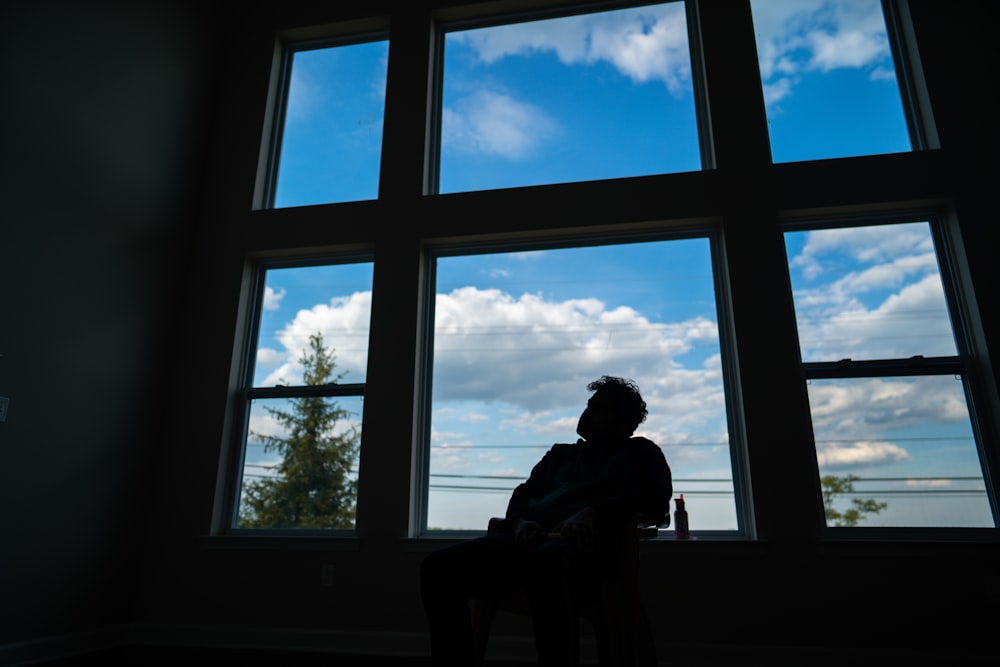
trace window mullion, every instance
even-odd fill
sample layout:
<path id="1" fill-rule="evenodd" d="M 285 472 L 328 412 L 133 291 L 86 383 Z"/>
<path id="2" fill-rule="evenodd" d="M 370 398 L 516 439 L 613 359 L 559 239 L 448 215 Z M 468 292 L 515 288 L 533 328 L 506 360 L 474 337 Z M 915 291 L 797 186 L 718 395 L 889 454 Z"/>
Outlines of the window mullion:
<path id="1" fill-rule="evenodd" d="M 419 336 L 423 263 L 421 244 L 414 239 L 399 238 L 382 243 L 376 248 L 368 368 L 360 468 L 365 479 L 380 480 L 374 484 L 360 484 L 358 492 L 358 535 L 371 544 L 389 547 L 409 530 L 414 437 L 415 404 L 419 398 L 416 392 L 417 355 Z"/>
<path id="2" fill-rule="evenodd" d="M 390 30 L 390 44 L 387 77 L 379 198 L 384 201 L 416 198 L 426 193 L 428 119 L 432 49 L 432 18 L 429 9 L 414 4 L 392 15 Z"/>
<path id="3" fill-rule="evenodd" d="M 742 407 L 745 418 L 748 456 L 757 533 L 763 539 L 811 539 L 817 536 L 823 525 L 823 512 L 808 397 L 799 357 L 794 312 L 776 214 L 761 207 L 741 214 L 734 211 L 725 219 L 723 238 L 731 297 Z"/>
<path id="4" fill-rule="evenodd" d="M 749 0 L 723 3 L 697 2 L 718 180 L 716 197 L 723 217 L 722 243 L 731 298 L 741 398 L 745 423 L 756 532 L 761 539 L 814 539 L 823 527 L 823 511 L 806 387 L 800 364 L 794 314 L 777 209 L 766 117 Z"/>
<path id="5" fill-rule="evenodd" d="M 708 92 L 708 114 L 711 124 L 711 143 L 715 150 L 715 162 L 719 171 L 730 172 L 736 170 L 755 176 L 758 184 L 761 170 L 770 167 L 771 159 L 766 116 L 754 35 L 754 29 L 749 0 L 721 3 L 692 0 L 702 32 L 699 41 L 703 56 L 705 82 Z"/>

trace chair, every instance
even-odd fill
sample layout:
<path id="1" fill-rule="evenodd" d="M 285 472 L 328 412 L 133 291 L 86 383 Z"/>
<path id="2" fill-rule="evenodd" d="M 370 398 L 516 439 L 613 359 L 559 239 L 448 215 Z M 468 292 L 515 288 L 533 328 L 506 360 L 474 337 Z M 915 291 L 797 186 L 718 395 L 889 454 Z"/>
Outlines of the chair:
<path id="1" fill-rule="evenodd" d="M 600 665 L 608 667 L 652 667 L 657 665 L 655 647 L 650 626 L 642 604 L 639 584 L 638 559 L 640 542 L 657 536 L 657 527 L 637 519 L 626 522 L 621 535 L 621 553 L 618 570 L 601 585 L 578 592 L 575 609 L 566 608 L 577 617 L 569 624 L 573 632 L 570 649 L 574 664 L 579 664 L 579 622 L 581 618 L 588 620 L 594 628 Z M 472 617 L 474 633 L 474 643 L 479 665 L 484 662 L 493 617 L 500 612 L 531 616 L 530 606 L 526 594 L 520 589 L 503 595 L 486 598 L 477 598 L 472 601 Z M 488 533 L 505 529 L 505 519 L 495 518 L 489 521 Z"/>

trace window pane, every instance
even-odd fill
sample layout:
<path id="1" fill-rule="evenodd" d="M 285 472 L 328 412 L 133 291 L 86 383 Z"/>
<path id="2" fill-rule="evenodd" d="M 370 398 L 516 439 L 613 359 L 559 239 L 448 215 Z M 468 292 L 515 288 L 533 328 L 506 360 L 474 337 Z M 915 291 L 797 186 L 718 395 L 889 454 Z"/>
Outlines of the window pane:
<path id="1" fill-rule="evenodd" d="M 661 446 L 673 470 L 675 492 L 686 495 L 693 530 L 735 530 L 737 522 L 709 239 L 693 239 L 438 258 L 437 267 L 427 529 L 485 530 L 489 516 L 503 515 L 511 492 L 554 442 L 576 442 L 575 424 L 590 395 L 585 385 L 605 374 L 628 377 L 637 382 L 650 412 L 637 431 Z"/>
<path id="2" fill-rule="evenodd" d="M 915 355 L 932 356 L 953 356 L 957 352 L 929 223 L 914 223 L 796 232 L 785 234 L 802 357 L 805 362 L 907 358 Z"/>
<path id="3" fill-rule="evenodd" d="M 242 475 L 240 499 L 237 528 L 300 529 L 349 529 L 354 527 L 362 405 L 361 397 L 306 397 L 293 399 L 260 399 L 252 401 Z"/>
<path id="4" fill-rule="evenodd" d="M 378 196 L 388 41 L 293 51 L 281 137 L 274 203 L 275 208 L 374 199 Z"/>
<path id="5" fill-rule="evenodd" d="M 304 384 L 301 357 L 308 351 L 310 337 L 319 333 L 325 346 L 334 354 L 335 371 L 341 383 L 360 383 L 366 380 L 373 264 L 363 263 L 269 269 L 266 274 L 253 379 L 253 387 L 292 386 Z"/>
<path id="6" fill-rule="evenodd" d="M 359 385 L 365 381 L 370 319 L 372 263 L 352 263 L 267 269 L 259 309 L 259 325 L 236 524 L 236 528 L 303 529 L 346 529 L 353 528 L 363 405 L 360 387 L 339 387 L 352 393 L 347 396 L 326 396 L 316 393 L 338 385 Z"/>
<path id="7" fill-rule="evenodd" d="M 441 193 L 700 170 L 701 164 L 684 3 L 674 3 L 446 33 L 445 37 L 439 187 Z"/>
<path id="8" fill-rule="evenodd" d="M 961 379 L 950 376 L 871 378 L 809 381 L 809 393 L 820 473 L 827 502 L 828 525 L 852 525 L 850 516 L 842 516 L 852 509 L 860 509 L 856 525 L 910 527 L 994 527 Z M 838 493 L 832 493 L 834 482 L 829 477 L 848 482 Z M 830 517 L 831 508 L 841 515 Z"/>
<path id="9" fill-rule="evenodd" d="M 856 156 L 909 151 L 911 146 L 880 0 L 819 0 L 811 3 L 798 0 L 751 0 L 773 161 L 782 162 Z"/>

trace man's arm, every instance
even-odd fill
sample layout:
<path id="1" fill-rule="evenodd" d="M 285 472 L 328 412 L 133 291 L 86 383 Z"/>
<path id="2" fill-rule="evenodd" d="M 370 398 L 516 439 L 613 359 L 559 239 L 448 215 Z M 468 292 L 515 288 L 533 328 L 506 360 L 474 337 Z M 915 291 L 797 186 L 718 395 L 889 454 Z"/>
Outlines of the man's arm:
<path id="1" fill-rule="evenodd" d="M 527 480 L 515 488 L 509 501 L 505 517 L 518 545 L 524 548 L 534 546 L 548 537 L 548 529 L 538 521 L 526 519 L 524 515 L 530 500 L 543 498 L 550 490 L 550 478 L 554 471 L 565 463 L 573 445 L 563 444 L 556 444 L 535 464 Z"/>
<path id="2" fill-rule="evenodd" d="M 646 461 L 642 468 L 642 472 L 645 477 L 641 486 L 642 491 L 638 513 L 651 523 L 658 524 L 663 523 L 668 515 L 672 493 L 672 473 L 661 448 L 650 441 L 645 441 L 649 444 L 644 455 Z"/>
<path id="3" fill-rule="evenodd" d="M 523 517 L 529 500 L 533 498 L 543 498 L 548 491 L 547 483 L 553 468 L 559 464 L 559 460 L 563 458 L 562 453 L 566 445 L 555 444 L 535 465 L 528 478 L 514 489 L 510 498 L 505 516 L 510 521 Z"/>

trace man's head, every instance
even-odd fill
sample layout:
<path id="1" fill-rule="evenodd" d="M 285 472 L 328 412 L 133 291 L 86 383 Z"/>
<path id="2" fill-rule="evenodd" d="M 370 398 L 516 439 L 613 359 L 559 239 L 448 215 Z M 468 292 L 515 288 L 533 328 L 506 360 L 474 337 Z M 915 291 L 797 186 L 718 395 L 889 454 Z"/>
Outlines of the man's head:
<path id="1" fill-rule="evenodd" d="M 646 404 L 642 398 L 636 385 L 630 380 L 618 377 L 604 376 L 588 385 L 588 389 L 594 393 L 579 420 L 577 428 L 578 434 L 586 440 L 600 440 L 630 437 L 641 422 L 645 421 L 647 413 Z"/>

